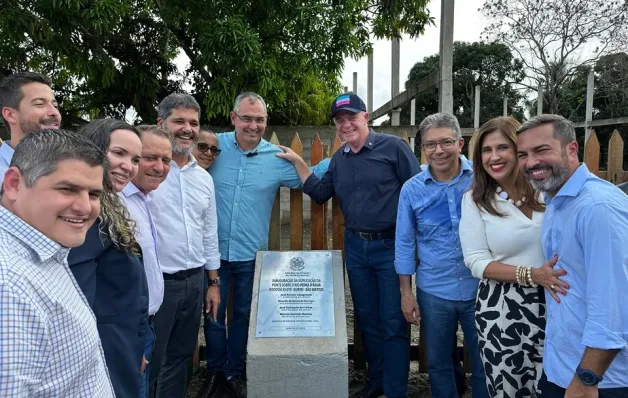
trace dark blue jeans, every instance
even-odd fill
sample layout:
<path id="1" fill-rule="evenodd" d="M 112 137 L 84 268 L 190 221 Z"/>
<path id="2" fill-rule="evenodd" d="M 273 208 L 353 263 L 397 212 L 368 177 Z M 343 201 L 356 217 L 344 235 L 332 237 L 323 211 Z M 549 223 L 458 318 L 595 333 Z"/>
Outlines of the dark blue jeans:
<path id="1" fill-rule="evenodd" d="M 255 265 L 255 260 L 238 262 L 232 262 L 221 260 L 221 266 L 218 271 L 220 279 L 220 296 L 221 300 L 216 321 L 211 317 L 206 318 L 204 329 L 206 344 L 207 367 L 209 372 L 223 372 L 226 377 L 238 377 L 242 375 L 246 356 L 248 333 Z M 230 284 L 233 280 L 234 287 L 233 304 L 233 314 L 229 328 L 229 336 L 227 339 L 226 320 L 226 310 L 228 302 Z"/>
<path id="2" fill-rule="evenodd" d="M 388 398 L 407 397 L 407 390 L 409 367 L 409 337 L 407 333 L 407 323 L 401 311 L 401 303 L 399 279 L 394 267 L 394 239 L 366 241 L 347 230 L 345 237 L 346 266 L 354 307 L 354 314 L 361 331 L 368 367 L 368 373 L 370 382 L 381 387 Z"/>
<path id="3" fill-rule="evenodd" d="M 144 352 L 144 356 L 148 362 L 145 368 L 144 372 L 141 376 L 140 381 L 140 391 L 139 398 L 149 398 L 149 387 L 148 382 L 150 371 L 150 363 L 152 360 L 152 353 L 155 339 L 154 332 L 154 322 L 149 322 L 146 335 L 146 342 Z"/>
<path id="4" fill-rule="evenodd" d="M 456 301 L 443 299 L 425 292 L 417 288 L 417 300 L 420 308 L 421 316 L 420 324 L 427 348 L 427 364 L 432 398 L 458 398 L 454 373 L 454 365 L 452 359 L 452 355 L 458 323 L 461 325 L 472 366 L 472 398 L 489 398 L 485 378 L 485 374 L 480 356 L 475 320 L 475 299 L 466 301 Z"/>

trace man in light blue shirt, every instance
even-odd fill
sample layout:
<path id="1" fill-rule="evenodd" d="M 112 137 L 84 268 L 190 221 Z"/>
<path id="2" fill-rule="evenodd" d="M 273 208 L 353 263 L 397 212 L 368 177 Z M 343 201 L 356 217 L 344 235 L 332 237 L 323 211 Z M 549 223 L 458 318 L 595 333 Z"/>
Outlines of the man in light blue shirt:
<path id="1" fill-rule="evenodd" d="M 595 176 L 578 160 L 578 146 L 573 124 L 559 115 L 540 115 L 524 123 L 519 130 L 517 143 L 520 168 L 535 188 L 545 193 L 547 206 L 542 231 L 542 246 L 547 260 L 558 254 L 556 267 L 568 272 L 563 279 L 569 286 L 567 293 L 558 304 L 546 292 L 547 310 L 547 323 L 543 364 L 544 374 L 539 385 L 543 397 L 628 397 L 628 301 L 625 296 L 628 289 L 628 197 L 612 184 Z"/>
<path id="2" fill-rule="evenodd" d="M 31 72 L 21 72 L 6 77 L 0 83 L 0 113 L 10 133 L 11 140 L 0 144 L 0 185 L 4 179 L 4 175 L 10 164 L 14 149 L 25 136 L 36 131 L 47 129 L 60 129 L 61 116 L 57 108 L 58 106 L 52 90 L 50 81 L 47 77 Z"/>
<path id="3" fill-rule="evenodd" d="M 457 393 L 452 356 L 459 321 L 462 327 L 472 363 L 472 392 L 474 398 L 488 397 L 484 371 L 479 351 L 475 320 L 475 300 L 478 283 L 464 263 L 458 231 L 461 213 L 462 198 L 472 182 L 473 169 L 471 164 L 461 153 L 464 142 L 457 119 L 453 115 L 440 113 L 428 116 L 420 123 L 421 145 L 428 161 L 429 167 L 406 182 L 401 191 L 397 214 L 395 260 L 395 267 L 400 279 L 402 312 L 408 322 L 420 326 L 426 341 L 428 371 L 432 396 L 438 398 L 457 397 Z M 412 276 L 416 271 L 417 300 L 412 293 Z M 418 269 L 416 259 L 417 253 L 419 262 Z"/>
<path id="4" fill-rule="evenodd" d="M 268 239 L 270 216 L 276 193 L 280 187 L 299 188 L 301 183 L 292 163 L 276 157 L 283 150 L 262 138 L 266 128 L 268 119 L 265 101 L 258 94 L 246 92 L 237 96 L 231 116 L 231 121 L 235 128 L 234 132 L 217 134 L 220 154 L 209 169 L 215 183 L 218 220 L 218 233 L 221 264 L 219 271 L 221 301 L 216 322 L 211 319 L 205 323 L 210 393 L 216 390 L 222 383 L 223 375 L 227 378 L 227 388 L 234 395 L 242 394 L 245 387 L 240 377 L 243 371 L 246 352 L 256 252 L 260 250 L 268 250 Z M 234 313 L 229 328 L 229 338 L 226 337 L 225 316 L 230 284 L 233 280 Z M 315 168 L 315 173 L 324 174 L 329 163 L 328 158 Z"/>

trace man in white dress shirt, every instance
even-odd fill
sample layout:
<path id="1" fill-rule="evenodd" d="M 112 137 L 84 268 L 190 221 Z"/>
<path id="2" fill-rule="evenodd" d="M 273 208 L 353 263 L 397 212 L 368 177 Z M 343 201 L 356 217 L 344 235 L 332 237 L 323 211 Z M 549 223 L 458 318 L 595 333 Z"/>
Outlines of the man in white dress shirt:
<path id="1" fill-rule="evenodd" d="M 67 257 L 70 248 L 82 245 L 87 232 L 99 215 L 105 156 L 92 142 L 74 133 L 63 131 L 46 130 L 29 136 L 16 149 L 3 183 L 0 206 L 0 397 L 114 397 L 114 392 L 108 375 L 95 317 L 68 266 Z"/>
<path id="2" fill-rule="evenodd" d="M 156 126 L 137 126 L 142 135 L 142 151 L 138 173 L 131 183 L 127 184 L 120 196 L 125 202 L 130 215 L 136 223 L 136 237 L 142 250 L 142 258 L 149 289 L 149 328 L 146 334 L 146 341 L 140 385 L 140 398 L 148 398 L 148 376 L 152 359 L 152 351 L 155 338 L 154 333 L 154 317 L 162 303 L 164 295 L 164 284 L 160 262 L 157 253 L 158 242 L 152 216 L 150 209 L 153 193 L 166 178 L 170 169 L 170 163 L 172 159 L 172 146 L 170 133 Z"/>
<path id="3" fill-rule="evenodd" d="M 6 77 L 0 83 L 0 113 L 10 133 L 10 140 L 0 144 L 0 185 L 3 180 L 5 172 L 8 168 L 15 148 L 22 138 L 31 133 L 44 129 L 60 129 L 61 118 L 56 100 L 47 77 L 31 72 L 21 72 Z"/>
<path id="4" fill-rule="evenodd" d="M 216 206 L 213 179 L 198 163 L 190 153 L 199 135 L 199 118 L 200 106 L 192 96 L 185 94 L 171 94 L 162 100 L 158 108 L 158 125 L 173 135 L 172 159 L 168 176 L 156 191 L 151 204 L 151 209 L 158 242 L 165 242 L 157 247 L 164 280 L 164 301 L 154 320 L 156 337 L 150 374 L 150 384 L 157 397 L 183 398 L 185 394 L 188 362 L 193 356 L 198 336 L 204 286 L 203 269 L 207 272 L 210 286 L 206 296 L 206 313 L 215 318 L 220 300 L 218 272 L 220 257 L 218 246 Z"/>

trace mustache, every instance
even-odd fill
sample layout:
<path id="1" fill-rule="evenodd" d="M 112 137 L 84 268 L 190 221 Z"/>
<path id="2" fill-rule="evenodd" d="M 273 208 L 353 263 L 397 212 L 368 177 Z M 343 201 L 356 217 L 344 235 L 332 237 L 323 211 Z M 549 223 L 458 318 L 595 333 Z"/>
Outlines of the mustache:
<path id="1" fill-rule="evenodd" d="M 60 119 L 56 117 L 52 116 L 54 117 L 45 117 L 40 119 L 39 123 L 45 125 L 49 124 L 54 123 L 60 124 Z"/>
<path id="2" fill-rule="evenodd" d="M 549 164 L 545 163 L 540 163 L 538 164 L 528 168 L 523 169 L 526 173 L 530 173 L 535 171 L 546 170 L 552 170 L 552 168 Z"/>

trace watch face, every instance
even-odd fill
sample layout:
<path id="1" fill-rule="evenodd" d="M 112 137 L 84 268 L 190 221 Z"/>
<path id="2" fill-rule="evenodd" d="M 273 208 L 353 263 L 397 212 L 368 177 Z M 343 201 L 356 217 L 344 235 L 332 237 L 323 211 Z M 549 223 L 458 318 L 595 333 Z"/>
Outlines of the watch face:
<path id="1" fill-rule="evenodd" d="M 582 370 L 578 375 L 579 378 L 584 385 L 591 386 L 596 385 L 598 381 L 596 375 L 592 372 L 588 370 Z"/>

